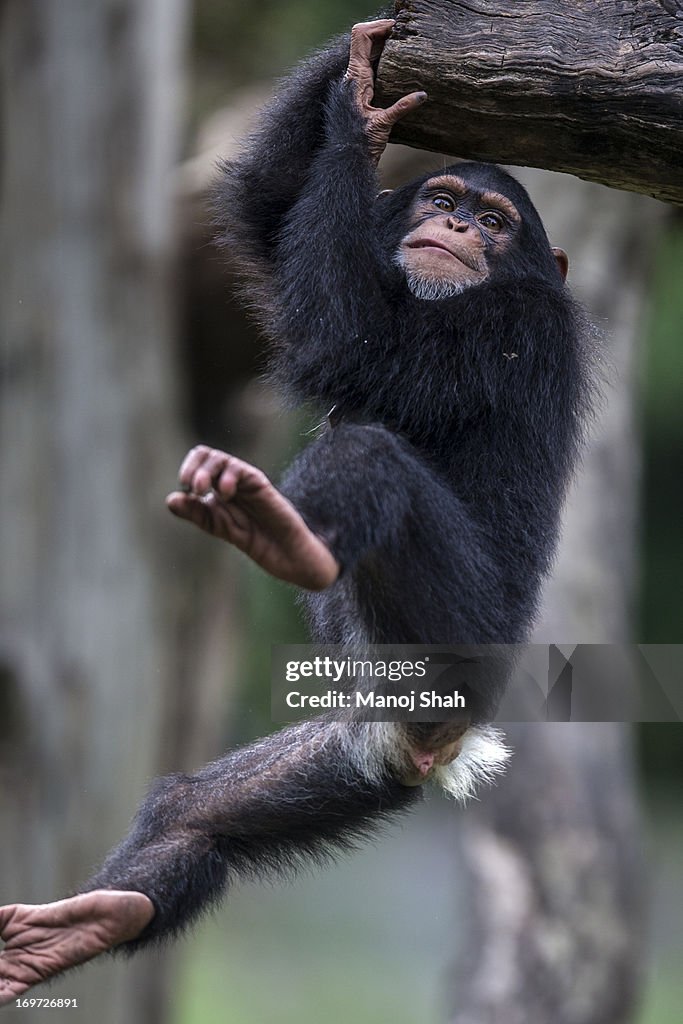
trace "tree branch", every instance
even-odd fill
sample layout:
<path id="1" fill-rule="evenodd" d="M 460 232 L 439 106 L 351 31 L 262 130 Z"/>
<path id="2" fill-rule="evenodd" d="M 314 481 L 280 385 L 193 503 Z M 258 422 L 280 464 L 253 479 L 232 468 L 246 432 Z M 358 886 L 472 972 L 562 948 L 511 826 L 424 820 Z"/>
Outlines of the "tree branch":
<path id="1" fill-rule="evenodd" d="M 637 4 L 624 4 L 616 0 L 585 0 L 580 4 L 558 4 L 553 0 L 528 0 L 524 4 L 493 0 L 397 0 L 397 24 L 380 63 L 376 101 L 386 106 L 410 91 L 426 89 L 430 101 L 395 127 L 392 141 L 468 158 L 554 169 L 619 188 L 648 194 L 683 205 L 683 12 L 677 0 L 642 0 Z"/>

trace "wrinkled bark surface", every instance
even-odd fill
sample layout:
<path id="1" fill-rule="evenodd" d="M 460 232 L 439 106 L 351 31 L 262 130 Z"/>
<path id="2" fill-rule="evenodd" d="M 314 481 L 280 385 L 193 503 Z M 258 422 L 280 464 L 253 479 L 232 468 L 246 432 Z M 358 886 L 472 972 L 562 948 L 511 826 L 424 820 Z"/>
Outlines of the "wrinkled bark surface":
<path id="1" fill-rule="evenodd" d="M 683 91 L 683 20 L 679 4 L 669 0 L 648 0 L 627 4 L 614 0 L 588 0 L 579 4 L 559 4 L 546 0 L 511 3 L 507 0 L 397 0 L 395 34 L 386 47 L 379 69 L 378 98 L 382 106 L 415 89 L 426 89 L 430 101 L 395 127 L 393 140 L 465 158 L 560 170 L 618 188 L 641 192 L 679 204 L 683 203 Z"/>

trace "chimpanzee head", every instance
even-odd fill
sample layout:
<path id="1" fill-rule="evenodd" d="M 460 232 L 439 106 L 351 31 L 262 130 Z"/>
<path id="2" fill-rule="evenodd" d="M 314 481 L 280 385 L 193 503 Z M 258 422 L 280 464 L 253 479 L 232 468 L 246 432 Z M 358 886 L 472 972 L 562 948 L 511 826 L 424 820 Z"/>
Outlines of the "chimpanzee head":
<path id="1" fill-rule="evenodd" d="M 568 262 L 564 251 L 551 248 L 541 221 L 525 189 L 514 178 L 493 164 L 462 163 L 446 168 L 443 172 L 431 173 L 388 194 L 380 194 L 378 208 L 383 233 L 393 261 L 404 273 L 409 289 L 418 298 L 426 300 L 448 299 L 483 283 L 532 277 L 540 278 L 555 287 L 561 287 L 567 272 Z"/>

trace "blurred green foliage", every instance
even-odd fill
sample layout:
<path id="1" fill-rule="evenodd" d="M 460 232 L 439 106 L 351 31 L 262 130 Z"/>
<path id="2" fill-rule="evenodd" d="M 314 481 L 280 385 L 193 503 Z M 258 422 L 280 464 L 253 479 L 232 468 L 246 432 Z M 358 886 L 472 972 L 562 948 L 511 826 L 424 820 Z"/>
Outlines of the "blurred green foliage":
<path id="1" fill-rule="evenodd" d="M 197 117 L 225 99 L 226 91 L 265 78 L 270 80 L 296 62 L 306 53 L 355 22 L 366 18 L 373 10 L 368 0 L 293 0 L 261 0 L 257 9 L 237 0 L 194 0 L 194 89 L 193 112 Z"/>
<path id="2" fill-rule="evenodd" d="M 650 321 L 643 352 L 644 410 L 643 565 L 641 600 L 642 613 L 640 635 L 644 641 L 652 643 L 683 643 L 683 528 L 683 289 L 680 284 L 683 271 L 683 214 L 673 215 L 661 241 L 654 270 L 650 307 Z"/>
<path id="3" fill-rule="evenodd" d="M 645 334 L 641 357 L 643 389 L 642 407 L 644 440 L 642 510 L 642 545 L 639 640 L 650 643 L 683 643 L 683 384 L 683 289 L 680 284 L 683 267 L 683 215 L 678 211 L 671 215 L 662 237 L 653 269 L 649 321 Z M 641 762 L 650 783 L 679 791 L 683 778 L 683 726 L 646 724 L 640 730 Z"/>

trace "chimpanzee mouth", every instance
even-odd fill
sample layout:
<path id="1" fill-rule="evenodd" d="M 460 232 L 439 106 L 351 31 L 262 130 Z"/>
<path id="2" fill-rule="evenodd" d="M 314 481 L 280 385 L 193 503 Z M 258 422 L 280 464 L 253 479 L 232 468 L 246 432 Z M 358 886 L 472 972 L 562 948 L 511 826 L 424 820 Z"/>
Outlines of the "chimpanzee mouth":
<path id="1" fill-rule="evenodd" d="M 443 243 L 433 239 L 426 238 L 422 238 L 408 244 L 408 248 L 436 248 L 446 252 L 452 256 L 456 255 Z"/>
<path id="2" fill-rule="evenodd" d="M 480 268 L 473 262 L 465 258 L 460 253 L 455 252 L 444 243 L 436 239 L 428 238 L 421 238 L 407 244 L 407 247 L 413 249 L 434 248 L 443 251 L 473 271 L 478 272 Z"/>

